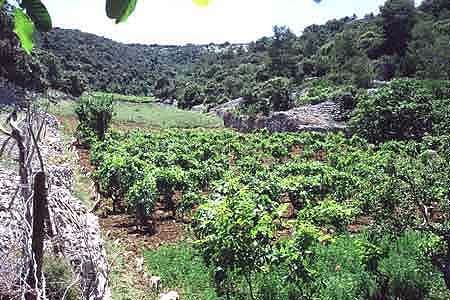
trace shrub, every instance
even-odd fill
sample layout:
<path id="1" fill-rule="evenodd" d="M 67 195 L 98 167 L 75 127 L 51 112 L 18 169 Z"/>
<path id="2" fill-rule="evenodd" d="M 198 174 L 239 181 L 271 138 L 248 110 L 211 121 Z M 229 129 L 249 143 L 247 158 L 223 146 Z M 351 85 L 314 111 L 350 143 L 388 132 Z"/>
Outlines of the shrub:
<path id="1" fill-rule="evenodd" d="M 276 77 L 257 85 L 252 89 L 249 99 L 247 106 L 251 107 L 250 112 L 252 109 L 256 112 L 260 112 L 267 114 L 271 111 L 281 111 L 288 110 L 293 107 L 294 103 L 293 99 L 291 95 L 291 83 L 289 79 L 282 77 Z"/>
<path id="2" fill-rule="evenodd" d="M 331 226 L 338 230 L 342 231 L 346 230 L 346 226 L 348 226 L 354 219 L 357 214 L 357 210 L 352 206 L 337 202 L 330 199 L 326 199 L 317 205 L 312 205 L 305 208 L 300 211 L 298 217 L 302 220 L 309 220 L 315 224 L 319 226 Z"/>
<path id="3" fill-rule="evenodd" d="M 207 263 L 225 271 L 225 277 L 231 272 L 235 272 L 246 279 L 250 292 L 250 298 L 254 300 L 253 275 L 267 263 L 271 252 L 271 246 L 274 241 L 277 227 L 275 221 L 277 217 L 277 212 L 268 212 L 265 207 L 259 204 L 257 195 L 242 189 L 236 193 L 228 196 L 224 200 L 211 201 L 199 208 L 194 229 L 195 234 L 198 238 L 197 246 L 201 249 Z"/>
<path id="4" fill-rule="evenodd" d="M 139 225 L 143 226 L 147 224 L 147 219 L 152 213 L 159 196 L 157 189 L 156 179 L 150 171 L 143 179 L 135 182 L 128 192 L 126 196 L 128 206 L 130 210 L 135 212 L 137 221 Z"/>
<path id="5" fill-rule="evenodd" d="M 448 292 L 442 291 L 443 281 L 439 273 L 435 270 L 431 263 L 428 259 L 425 252 L 428 244 L 434 243 L 439 240 L 430 235 L 421 234 L 413 231 L 409 231 L 394 241 L 389 238 L 385 239 L 382 243 L 388 250 L 385 258 L 380 260 L 378 270 L 381 276 L 385 280 L 382 284 L 383 288 L 380 292 L 386 297 L 398 299 L 433 299 L 432 294 L 436 292 L 443 293 L 448 297 Z"/>
<path id="6" fill-rule="evenodd" d="M 361 236 L 356 238 L 349 236 L 343 236 L 328 245 L 318 244 L 311 250 L 314 254 L 311 269 L 315 276 L 311 285 L 312 292 L 314 296 L 313 299 L 338 299 L 342 300 L 365 299 L 369 299 L 375 292 L 377 288 L 376 276 L 370 272 L 367 267 L 370 260 L 379 256 L 379 252 L 376 247 L 370 244 L 365 237 Z"/>
<path id="7" fill-rule="evenodd" d="M 179 101 L 179 106 L 182 108 L 187 109 L 191 108 L 196 105 L 201 104 L 203 103 L 204 99 L 204 92 L 202 86 L 199 85 L 195 83 L 188 83 L 185 87 L 182 92 L 183 93 Z"/>
<path id="8" fill-rule="evenodd" d="M 353 132 L 360 134 L 372 142 L 381 142 L 392 139 L 420 139 L 426 134 L 431 132 L 432 126 L 432 102 L 434 98 L 432 91 L 424 85 L 421 81 L 406 79 L 399 79 L 393 81 L 388 85 L 378 90 L 372 94 L 367 93 L 363 94 L 359 97 L 357 107 L 351 120 L 351 128 Z"/>
<path id="9" fill-rule="evenodd" d="M 88 96 L 80 98 L 75 109 L 75 112 L 78 118 L 79 122 L 77 133 L 78 138 L 85 144 L 91 144 L 95 138 L 103 140 L 108 129 L 114 113 L 113 98 L 111 97 L 96 97 L 88 95 Z"/>

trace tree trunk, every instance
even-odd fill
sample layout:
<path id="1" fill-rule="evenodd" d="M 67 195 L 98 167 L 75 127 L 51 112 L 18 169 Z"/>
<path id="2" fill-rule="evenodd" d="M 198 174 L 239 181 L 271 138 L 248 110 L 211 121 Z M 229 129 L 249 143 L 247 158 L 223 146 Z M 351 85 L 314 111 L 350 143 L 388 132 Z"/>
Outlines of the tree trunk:
<path id="1" fill-rule="evenodd" d="M 251 274 L 249 273 L 245 275 L 245 277 L 249 287 L 250 296 L 252 300 L 254 300 L 253 288 L 251 280 L 252 280 L 251 278 Z"/>
<path id="2" fill-rule="evenodd" d="M 447 238 L 446 240 L 447 246 L 447 251 L 444 264 L 443 265 L 441 269 L 441 270 L 443 274 L 445 283 L 448 290 L 450 290 L 450 239 Z"/>

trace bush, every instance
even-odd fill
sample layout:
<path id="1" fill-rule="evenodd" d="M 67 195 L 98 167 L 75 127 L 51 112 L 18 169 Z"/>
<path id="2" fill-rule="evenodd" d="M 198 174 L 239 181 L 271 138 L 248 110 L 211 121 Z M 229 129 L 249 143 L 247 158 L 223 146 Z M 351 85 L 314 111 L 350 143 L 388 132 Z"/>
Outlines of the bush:
<path id="1" fill-rule="evenodd" d="M 442 289 L 443 285 L 443 280 L 440 275 L 434 268 L 431 263 L 425 255 L 427 245 L 437 241 L 435 237 L 411 231 L 406 233 L 393 242 L 390 238 L 385 239 L 383 243 L 388 250 L 386 257 L 380 260 L 378 270 L 384 281 L 382 285 L 384 289 L 378 292 L 391 299 L 406 299 L 410 300 L 429 299 L 440 299 L 434 297 L 433 293 L 446 294 L 445 299 L 450 295 Z"/>
<path id="2" fill-rule="evenodd" d="M 103 140 L 108 129 L 114 113 L 113 98 L 111 97 L 96 97 L 90 95 L 80 98 L 75 109 L 75 112 L 79 121 L 77 132 L 78 139 L 84 144 L 90 145 L 95 139 Z"/>
<path id="3" fill-rule="evenodd" d="M 276 224 L 277 212 L 268 212 L 259 202 L 258 196 L 245 190 L 240 191 L 220 201 L 211 201 L 200 207 L 196 218 L 197 226 L 193 227 L 198 240 L 198 246 L 202 251 L 207 264 L 222 269 L 225 275 L 224 279 L 232 272 L 246 279 L 250 292 L 250 298 L 254 300 L 253 277 L 268 261 L 277 228 Z"/>
<path id="4" fill-rule="evenodd" d="M 142 226 L 147 224 L 147 219 L 152 213 L 154 209 L 156 203 L 159 198 L 159 193 L 158 195 L 156 180 L 153 174 L 150 171 L 143 179 L 135 182 L 128 192 L 126 196 L 128 206 L 130 210 L 135 212 L 137 221 Z"/>
<path id="5" fill-rule="evenodd" d="M 201 104 L 204 102 L 204 92 L 202 86 L 199 85 L 195 83 L 188 83 L 183 90 L 181 98 L 180 97 L 178 106 L 184 109 L 189 109 L 196 105 Z"/>
<path id="6" fill-rule="evenodd" d="M 293 99 L 291 95 L 291 83 L 289 79 L 282 77 L 276 77 L 264 82 L 259 84 L 254 87 L 251 92 L 249 96 L 247 105 L 252 109 L 247 110 L 249 111 L 253 110 L 256 112 L 260 112 L 267 115 L 271 111 L 283 111 L 291 109 L 294 105 Z"/>
<path id="7" fill-rule="evenodd" d="M 352 117 L 350 125 L 353 132 L 360 134 L 372 142 L 381 142 L 392 139 L 419 139 L 432 130 L 432 104 L 434 97 L 432 90 L 426 87 L 422 81 L 406 79 L 399 79 L 393 81 L 388 85 L 378 90 L 372 94 L 368 93 L 363 94 L 359 97 L 357 107 Z"/>
<path id="8" fill-rule="evenodd" d="M 349 205 L 343 204 L 330 199 L 326 199 L 317 205 L 312 205 L 307 207 L 303 209 L 299 212 L 299 219 L 304 220 L 309 220 L 315 224 L 319 226 L 331 226 L 335 229 L 342 231 L 345 231 L 347 226 L 351 224 L 358 212 L 355 208 Z"/>
<path id="9" fill-rule="evenodd" d="M 353 237 L 349 236 L 343 236 L 328 245 L 318 244 L 311 250 L 314 254 L 311 269 L 315 276 L 311 285 L 312 292 L 315 299 L 338 299 L 342 300 L 365 299 L 369 299 L 375 292 L 377 288 L 376 276 L 367 268 L 370 261 L 379 256 L 379 250 L 366 240 L 364 236 Z"/>

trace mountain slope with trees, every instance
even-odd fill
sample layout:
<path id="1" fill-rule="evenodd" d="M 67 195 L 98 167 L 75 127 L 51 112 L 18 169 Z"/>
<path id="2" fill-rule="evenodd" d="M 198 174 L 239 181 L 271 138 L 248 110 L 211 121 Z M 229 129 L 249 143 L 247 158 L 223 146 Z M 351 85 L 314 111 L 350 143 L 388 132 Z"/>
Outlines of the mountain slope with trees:
<path id="1" fill-rule="evenodd" d="M 298 99 L 304 88 L 311 84 L 305 79 L 316 77 L 326 80 L 325 85 L 350 85 L 356 88 L 370 88 L 375 80 L 390 80 L 396 77 L 413 77 L 425 79 L 450 79 L 450 65 L 448 47 L 450 40 L 450 4 L 444 0 L 426 0 L 417 8 L 412 0 L 388 0 L 377 15 L 369 14 L 360 19 L 355 16 L 332 20 L 322 25 L 312 25 L 304 29 L 302 35 L 296 36 L 288 27 L 274 26 L 274 35 L 243 45 L 222 44 L 173 46 L 123 44 L 75 30 L 55 29 L 41 35 L 37 44 L 39 49 L 30 57 L 21 58 L 27 67 L 19 72 L 20 66 L 11 67 L 3 63 L 0 77 L 5 77 L 21 86 L 42 90 L 49 86 L 79 95 L 85 88 L 100 91 L 140 95 L 154 95 L 162 99 L 177 99 L 180 107 L 187 108 L 201 104 L 211 106 L 244 96 L 253 104 L 250 110 L 283 110 L 312 99 Z M 0 36 L 1 40 L 15 40 L 8 32 L 12 25 L 4 22 Z M 264 108 L 265 94 L 275 95 L 277 104 Z M 312 93 L 320 93 L 322 83 Z M 8 61 L 20 55 L 11 53 Z M 29 80 L 24 78 L 36 78 L 31 85 Z"/>

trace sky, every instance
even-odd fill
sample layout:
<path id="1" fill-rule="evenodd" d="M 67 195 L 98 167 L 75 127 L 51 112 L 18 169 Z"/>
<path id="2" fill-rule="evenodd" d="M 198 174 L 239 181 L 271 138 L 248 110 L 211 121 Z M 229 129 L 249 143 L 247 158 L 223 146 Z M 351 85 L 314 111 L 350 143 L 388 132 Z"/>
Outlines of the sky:
<path id="1" fill-rule="evenodd" d="M 323 0 L 319 5 L 312 0 L 215 0 L 206 8 L 199 7 L 190 0 L 139 0 L 136 10 L 132 16 L 125 22 L 117 25 L 105 15 L 105 0 L 43 0 L 51 14 L 54 26 L 64 28 L 77 29 L 127 43 L 158 44 L 171 44 L 182 45 L 187 43 L 206 44 L 211 42 L 218 43 L 228 42 L 235 43 L 252 41 L 264 36 L 271 36 L 273 25 L 288 25 L 297 35 L 307 26 L 313 24 L 321 24 L 333 18 L 338 18 L 355 14 L 360 17 L 371 12 L 377 13 L 385 0 Z"/>

